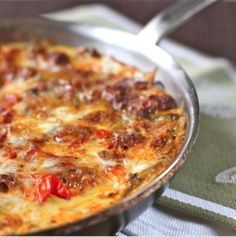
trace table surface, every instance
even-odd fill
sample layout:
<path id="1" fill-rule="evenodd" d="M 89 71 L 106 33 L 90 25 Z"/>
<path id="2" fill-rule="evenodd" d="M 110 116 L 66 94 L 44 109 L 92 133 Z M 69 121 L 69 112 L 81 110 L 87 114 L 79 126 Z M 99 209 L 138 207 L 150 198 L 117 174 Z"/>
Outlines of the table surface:
<path id="1" fill-rule="evenodd" d="M 170 35 L 171 37 L 180 42 L 207 53 L 215 56 L 226 57 L 236 64 L 236 49 L 235 45 L 236 37 L 236 28 L 234 24 L 236 21 L 236 0 L 222 0 L 200 13 L 190 21 Z M 138 22 L 144 24 L 152 17 L 161 10 L 177 1 L 178 0 L 100 0 L 98 1 L 92 0 L 26 0 L 0 0 L 0 17 L 6 17 L 10 15 L 19 16 L 34 15 L 39 13 L 46 12 L 73 6 L 78 4 L 99 3 L 106 4 L 123 13 Z"/>

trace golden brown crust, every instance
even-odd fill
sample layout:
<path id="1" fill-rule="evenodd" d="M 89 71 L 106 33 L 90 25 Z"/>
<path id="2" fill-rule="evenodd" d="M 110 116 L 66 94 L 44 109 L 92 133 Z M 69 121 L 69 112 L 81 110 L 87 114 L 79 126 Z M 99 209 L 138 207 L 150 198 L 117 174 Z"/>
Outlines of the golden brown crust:
<path id="1" fill-rule="evenodd" d="M 0 234 L 21 234 L 75 221 L 86 217 L 111 206 L 137 190 L 164 171 L 180 150 L 184 139 L 187 120 L 182 108 L 177 105 L 174 99 L 153 82 L 153 73 L 143 73 L 134 67 L 127 65 L 107 56 L 103 56 L 95 50 L 83 48 L 75 48 L 46 41 L 31 42 L 6 44 L 0 46 L 0 195 L 1 199 L 0 210 Z"/>

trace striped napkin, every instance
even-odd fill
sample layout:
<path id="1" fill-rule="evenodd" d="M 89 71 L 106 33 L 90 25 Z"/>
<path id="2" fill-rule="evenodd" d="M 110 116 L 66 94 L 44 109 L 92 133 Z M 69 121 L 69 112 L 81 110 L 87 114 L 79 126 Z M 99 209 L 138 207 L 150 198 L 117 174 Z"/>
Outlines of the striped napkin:
<path id="1" fill-rule="evenodd" d="M 144 214 L 124 229 L 119 235 L 203 235 L 236 235 L 236 102 L 236 72 L 234 68 L 227 60 L 220 58 L 212 58 L 166 39 L 161 42 L 161 46 L 173 56 L 179 64 L 181 64 L 195 84 L 199 96 L 201 111 L 200 133 L 196 144 L 193 149 L 188 160 L 171 182 L 169 187 L 164 194 L 153 207 L 149 208 Z M 136 33 L 140 30 L 140 26 L 126 17 L 105 6 L 94 4 L 96 5 L 80 6 L 69 9 L 45 15 L 51 19 L 79 22 L 86 22 L 118 28 Z"/>

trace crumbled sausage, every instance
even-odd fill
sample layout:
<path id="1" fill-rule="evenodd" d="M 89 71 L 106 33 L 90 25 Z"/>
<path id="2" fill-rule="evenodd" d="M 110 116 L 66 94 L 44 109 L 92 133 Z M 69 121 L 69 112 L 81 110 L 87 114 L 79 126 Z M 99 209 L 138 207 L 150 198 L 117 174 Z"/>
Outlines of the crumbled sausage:
<path id="1" fill-rule="evenodd" d="M 13 64 L 15 60 L 20 52 L 20 50 L 16 48 L 9 48 L 0 52 L 2 53 L 2 54 L 7 64 L 9 65 Z"/>
<path id="2" fill-rule="evenodd" d="M 92 134 L 92 132 L 90 128 L 88 127 L 78 126 L 73 126 L 67 125 L 69 126 L 64 126 L 63 129 L 57 132 L 56 133 L 54 137 L 55 141 L 59 142 L 60 143 L 73 143 L 80 144 L 86 141 Z"/>
<path id="3" fill-rule="evenodd" d="M 0 192 L 5 193 L 9 191 L 9 188 L 6 183 L 1 183 L 0 181 Z"/>
<path id="4" fill-rule="evenodd" d="M 34 68 L 25 67 L 21 70 L 21 74 L 24 79 L 27 79 L 36 75 L 37 72 L 36 71 Z"/>
<path id="5" fill-rule="evenodd" d="M 143 118 L 149 118 L 151 114 L 155 113 L 159 111 L 165 111 L 171 109 L 176 108 L 176 103 L 172 97 L 168 95 L 159 95 L 141 96 L 136 94 L 135 90 L 148 90 L 149 82 L 143 81 L 138 81 L 132 84 L 131 81 L 126 79 L 122 79 L 112 85 L 106 86 L 103 93 L 103 97 L 112 104 L 113 108 L 119 111 L 126 110 L 131 113 L 136 114 Z"/>
<path id="6" fill-rule="evenodd" d="M 0 224 L 0 228 L 2 231 L 2 228 L 8 227 L 12 227 L 10 228 L 15 229 L 23 224 L 23 222 L 21 218 L 15 215 L 11 215 L 10 214 L 6 215 L 3 219 L 1 217 Z"/>
<path id="7" fill-rule="evenodd" d="M 134 83 L 134 88 L 137 90 L 147 90 L 149 83 L 146 81 L 138 81 Z"/>
<path id="8" fill-rule="evenodd" d="M 5 127 L 1 126 L 0 127 L 0 142 L 3 142 L 5 139 L 7 135 L 7 129 Z"/>
<path id="9" fill-rule="evenodd" d="M 107 113 L 103 111 L 98 111 L 91 113 L 86 116 L 85 119 L 90 122 L 95 123 L 100 123 L 107 115 Z"/>
<path id="10" fill-rule="evenodd" d="M 114 158 L 113 157 L 113 156 L 112 152 L 111 152 L 104 150 L 105 151 L 101 151 L 98 153 L 99 157 L 106 160 Z"/>
<path id="11" fill-rule="evenodd" d="M 36 47 L 34 48 L 30 50 L 29 49 L 28 56 L 30 59 L 35 59 L 39 56 L 45 56 L 47 52 L 46 51 L 43 47 Z"/>
<path id="12" fill-rule="evenodd" d="M 3 84 L 12 82 L 14 78 L 18 72 L 18 68 L 16 66 L 10 65 L 11 66 L 7 66 L 5 69 L 1 69 L 0 74 L 0 80 Z"/>
<path id="13" fill-rule="evenodd" d="M 39 93 L 39 89 L 36 87 L 29 89 L 28 92 L 33 95 L 38 95 Z"/>
<path id="14" fill-rule="evenodd" d="M 10 109 L 1 108 L 1 105 L 0 108 L 0 124 L 3 123 L 11 123 L 11 122 L 13 119 L 15 114 L 14 110 Z"/>
<path id="15" fill-rule="evenodd" d="M 98 58 L 102 56 L 101 55 L 96 49 L 92 48 L 85 48 L 79 53 L 84 54 L 88 54 L 90 56 Z"/>
<path id="16" fill-rule="evenodd" d="M 163 136 L 159 136 L 159 137 L 154 138 L 151 142 L 150 146 L 155 149 L 155 148 L 162 147 L 168 142 L 168 138 Z"/>
<path id="17" fill-rule="evenodd" d="M 112 104 L 113 108 L 120 111 L 120 110 L 127 109 L 129 104 L 130 92 L 130 86 L 128 82 L 128 80 L 122 80 L 118 82 L 111 86 L 107 86 L 105 89 L 105 91 L 103 94 L 105 99 L 109 101 Z"/>
<path id="18" fill-rule="evenodd" d="M 104 150 L 102 151 L 101 151 L 98 153 L 99 157 L 105 160 L 113 159 L 118 161 L 123 157 L 125 156 L 120 152 L 113 150 Z"/>
<path id="19" fill-rule="evenodd" d="M 0 174 L 0 182 L 6 182 L 12 185 L 14 185 L 16 181 L 16 180 L 13 174 Z"/>
<path id="20" fill-rule="evenodd" d="M 70 60 L 68 56 L 64 53 L 60 52 L 55 52 L 51 54 L 49 58 L 50 61 L 55 64 L 59 65 L 63 65 L 68 64 Z"/>
<path id="21" fill-rule="evenodd" d="M 137 132 L 135 132 L 130 134 L 125 134 L 117 136 L 118 137 L 113 137 L 112 143 L 113 147 L 117 148 L 121 148 L 125 150 L 126 150 L 138 144 L 140 144 L 144 142 L 144 136 Z"/>
<path id="22" fill-rule="evenodd" d="M 101 94 L 102 94 L 100 90 L 94 90 L 91 95 L 92 95 L 92 99 L 95 101 L 101 98 Z"/>
<path id="23" fill-rule="evenodd" d="M 66 170 L 62 173 L 57 176 L 62 180 L 62 181 L 64 185 L 71 188 L 75 188 L 80 191 L 83 191 L 86 187 L 95 185 L 97 182 L 97 171 L 94 169 L 86 167 L 79 167 L 75 168 L 70 168 Z"/>
<path id="24" fill-rule="evenodd" d="M 132 188 L 133 188 L 141 184 L 143 180 L 141 180 L 143 179 L 139 177 L 137 173 L 133 173 L 135 174 L 131 174 L 130 179 L 131 185 L 132 183 Z"/>
<path id="25" fill-rule="evenodd" d="M 171 109 L 176 108 L 177 104 L 176 106 L 176 103 L 172 97 L 167 95 L 163 95 L 165 96 L 160 96 L 158 99 L 158 109 L 159 111 L 163 111 Z"/>
<path id="26" fill-rule="evenodd" d="M 101 55 L 97 50 L 93 48 L 89 48 L 87 52 L 93 57 L 97 57 L 97 58 L 101 57 Z"/>
<path id="27" fill-rule="evenodd" d="M 150 116 L 148 115 L 159 111 L 165 111 L 171 109 L 176 108 L 176 103 L 173 98 L 167 95 L 162 95 L 160 96 L 156 95 L 152 95 L 147 98 L 147 99 L 143 101 L 141 108 L 139 108 L 138 113 L 140 116 L 144 118 Z"/>
<path id="28" fill-rule="evenodd" d="M 8 192 L 10 188 L 11 187 L 12 187 L 16 184 L 16 180 L 13 174 L 0 174 L 0 192 Z"/>

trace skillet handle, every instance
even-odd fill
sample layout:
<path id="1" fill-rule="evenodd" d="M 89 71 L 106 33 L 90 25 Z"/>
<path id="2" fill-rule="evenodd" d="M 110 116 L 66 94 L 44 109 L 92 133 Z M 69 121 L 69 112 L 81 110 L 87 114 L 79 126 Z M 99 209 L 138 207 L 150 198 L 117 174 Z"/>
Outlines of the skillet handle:
<path id="1" fill-rule="evenodd" d="M 178 0 L 177 3 L 171 6 L 157 15 L 147 23 L 144 27 L 138 34 L 139 37 L 141 37 L 150 42 L 159 43 L 163 37 L 175 30 L 175 29 L 183 24 L 189 19 L 203 9 L 207 7 L 211 4 L 216 2 L 220 0 Z"/>

